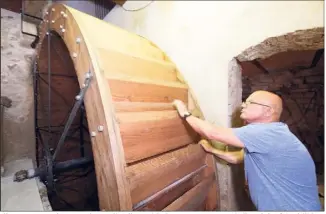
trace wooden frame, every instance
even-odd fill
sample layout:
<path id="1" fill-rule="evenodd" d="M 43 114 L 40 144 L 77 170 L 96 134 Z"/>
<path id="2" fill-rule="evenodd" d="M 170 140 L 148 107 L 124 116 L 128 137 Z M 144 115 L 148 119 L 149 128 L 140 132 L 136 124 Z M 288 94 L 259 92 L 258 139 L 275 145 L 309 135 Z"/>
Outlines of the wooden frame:
<path id="1" fill-rule="evenodd" d="M 40 41 L 37 47 L 37 52 L 40 58 L 40 48 L 48 31 L 55 31 L 60 35 L 66 45 L 73 60 L 80 87 L 83 87 L 86 72 L 90 71 L 93 77 L 84 99 L 90 133 L 93 133 L 92 140 L 92 145 L 97 181 L 100 209 L 109 211 L 128 210 L 217 210 L 218 189 L 215 162 L 213 156 L 204 152 L 201 146 L 196 143 L 201 139 L 178 115 L 171 102 L 175 99 L 182 99 L 192 111 L 198 112 L 202 115 L 190 89 L 179 73 L 174 63 L 157 47 L 146 39 L 116 27 L 96 18 L 64 5 L 56 3 L 50 6 L 40 27 Z M 100 131 L 99 126 L 104 127 Z"/>

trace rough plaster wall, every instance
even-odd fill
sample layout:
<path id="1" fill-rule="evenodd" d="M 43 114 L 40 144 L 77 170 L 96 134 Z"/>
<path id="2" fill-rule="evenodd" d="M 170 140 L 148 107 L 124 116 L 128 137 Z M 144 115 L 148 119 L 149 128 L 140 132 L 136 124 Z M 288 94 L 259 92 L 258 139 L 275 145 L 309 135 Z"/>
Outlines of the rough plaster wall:
<path id="1" fill-rule="evenodd" d="M 34 158 L 35 149 L 34 136 L 33 100 L 33 94 L 31 70 L 31 64 L 34 54 L 34 50 L 29 46 L 34 38 L 29 36 L 22 35 L 20 31 L 20 14 L 9 11 L 1 8 L 1 96 L 6 96 L 12 100 L 12 107 L 5 110 L 4 117 L 4 153 L 4 162 L 20 159 L 24 157 Z"/>
<path id="2" fill-rule="evenodd" d="M 291 51 L 310 50 L 324 49 L 324 26 L 322 27 L 317 27 L 309 29 L 299 30 L 292 32 L 287 33 L 283 35 L 272 37 L 266 39 L 260 43 L 253 46 L 249 47 L 236 57 L 240 61 L 248 61 L 256 59 L 264 59 L 281 52 Z"/>
<path id="3" fill-rule="evenodd" d="M 109 22 L 149 39 L 157 45 L 174 61 L 194 92 L 196 97 L 207 120 L 219 125 L 229 126 L 238 126 L 240 122 L 233 119 L 234 111 L 241 101 L 241 75 L 234 58 L 248 48 L 259 44 L 267 38 L 274 37 L 298 30 L 323 26 L 323 2 L 291 1 L 284 2 L 274 1 L 251 1 L 245 2 L 213 1 L 209 2 L 155 1 L 146 8 L 136 12 L 127 12 L 117 5 L 103 20 Z M 240 205 L 247 197 L 239 198 L 236 189 L 241 187 L 243 169 L 239 166 L 227 166 L 218 162 L 221 210 L 245 210 Z M 145 6 L 149 1 L 127 1 L 123 6 L 128 9 L 136 9 Z"/>

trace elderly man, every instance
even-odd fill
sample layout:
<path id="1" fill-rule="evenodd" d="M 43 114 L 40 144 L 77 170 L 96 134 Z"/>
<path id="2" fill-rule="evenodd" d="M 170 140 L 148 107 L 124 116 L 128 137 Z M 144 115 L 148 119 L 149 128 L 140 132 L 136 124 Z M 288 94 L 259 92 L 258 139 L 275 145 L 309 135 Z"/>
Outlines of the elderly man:
<path id="1" fill-rule="evenodd" d="M 186 106 L 179 100 L 175 100 L 174 104 L 178 111 L 180 116 L 186 120 L 195 131 L 209 139 L 219 141 L 227 145 L 243 148 L 240 152 L 225 152 L 215 149 L 205 141 L 201 141 L 201 144 L 205 150 L 231 163 L 237 163 L 244 160 L 246 179 L 248 183 L 251 198 L 256 207 L 260 211 L 314 211 L 321 210 L 316 180 L 315 167 L 314 163 L 309 153 L 305 147 L 300 141 L 289 129 L 287 125 L 279 121 L 282 111 L 282 101 L 280 97 L 275 94 L 265 91 L 256 91 L 250 95 L 242 105 L 241 117 L 249 125 L 239 128 L 227 128 L 217 127 L 207 122 L 193 116 L 187 110 Z"/>

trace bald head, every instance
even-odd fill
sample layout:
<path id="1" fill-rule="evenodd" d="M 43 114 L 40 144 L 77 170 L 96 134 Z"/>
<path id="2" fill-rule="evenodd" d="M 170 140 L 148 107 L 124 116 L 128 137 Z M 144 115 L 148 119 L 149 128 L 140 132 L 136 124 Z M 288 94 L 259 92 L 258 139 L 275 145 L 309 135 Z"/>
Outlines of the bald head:
<path id="1" fill-rule="evenodd" d="M 280 115 L 281 117 L 283 107 L 282 106 L 282 99 L 277 95 L 273 93 L 266 91 L 259 90 L 254 92 L 247 98 L 246 103 L 241 107 L 243 107 L 242 112 L 242 118 L 248 121 L 249 122 L 275 122 L 280 120 Z"/>
<path id="2" fill-rule="evenodd" d="M 276 94 L 271 92 L 260 90 L 252 93 L 249 97 L 256 102 L 269 106 L 273 109 L 273 119 L 275 119 L 279 120 L 280 117 L 283 109 L 282 99 Z"/>

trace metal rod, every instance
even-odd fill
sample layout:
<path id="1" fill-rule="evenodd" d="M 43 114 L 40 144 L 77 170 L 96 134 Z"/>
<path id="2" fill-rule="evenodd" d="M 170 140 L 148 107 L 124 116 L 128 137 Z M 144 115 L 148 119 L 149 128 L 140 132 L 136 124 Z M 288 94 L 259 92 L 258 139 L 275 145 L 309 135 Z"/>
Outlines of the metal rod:
<path id="1" fill-rule="evenodd" d="M 93 158 L 91 157 L 84 157 L 82 158 L 74 159 L 62 162 L 56 163 L 53 166 L 53 172 L 58 174 L 64 172 L 68 171 L 72 169 L 82 168 L 86 165 L 94 163 L 93 162 Z M 15 173 L 14 177 L 14 181 L 18 181 L 19 182 L 28 179 L 36 177 L 42 177 L 47 176 L 47 168 L 43 166 L 43 167 L 34 168 L 26 170 L 21 170 Z"/>
<path id="2" fill-rule="evenodd" d="M 27 16 L 41 21 L 44 20 L 40 17 L 34 16 L 27 13 L 23 13 L 24 16 Z M 23 4 L 24 4 L 24 3 L 23 2 Z"/>
<path id="3" fill-rule="evenodd" d="M 51 74 L 51 76 L 57 76 L 70 78 L 77 79 L 77 78 L 78 77 L 69 75 L 61 74 Z M 48 73 L 42 72 L 38 72 L 38 74 L 43 75 L 44 73 L 44 75 Z"/>
<path id="4" fill-rule="evenodd" d="M 51 53 L 50 48 L 51 48 L 50 44 L 51 40 L 51 35 L 49 31 L 49 26 L 48 29 L 48 83 L 49 87 L 48 94 L 48 129 L 51 134 Z"/>
<path id="5" fill-rule="evenodd" d="M 23 25 L 24 13 L 25 1 L 22 1 L 21 16 L 21 31 L 23 34 Z"/>
<path id="6" fill-rule="evenodd" d="M 48 46 L 47 44 L 48 50 L 47 49 L 48 57 L 48 81 L 49 85 L 48 96 L 48 130 L 51 134 L 51 44 L 51 39 L 50 26 L 50 22 L 48 22 L 47 30 L 48 38 Z M 48 168 L 47 182 L 50 189 L 50 190 L 53 189 L 53 170 L 52 159 L 49 144 L 50 141 L 51 143 L 51 136 L 50 134 L 49 139 L 44 145 L 45 145 L 45 149 Z"/>
<path id="7" fill-rule="evenodd" d="M 21 31 L 22 33 L 23 34 L 31 36 L 36 37 L 36 39 L 38 42 L 39 39 L 37 35 L 31 34 L 27 32 L 23 31 Z M 34 41 L 33 43 L 35 43 Z M 36 43 L 37 43 L 37 42 L 36 42 Z"/>
<path id="8" fill-rule="evenodd" d="M 70 127 L 76 115 L 77 111 L 80 107 L 83 101 L 84 96 L 86 91 L 89 86 L 90 81 L 91 79 L 91 75 L 89 71 L 86 75 L 85 83 L 85 87 L 82 88 L 79 94 L 76 98 L 77 100 L 74 105 L 72 110 L 69 116 L 68 120 L 66 124 L 63 132 L 57 145 L 57 147 L 53 156 L 53 159 L 54 161 L 63 144 Z"/>
<path id="9" fill-rule="evenodd" d="M 36 143 L 35 147 L 36 151 L 36 157 L 37 167 L 39 164 L 39 158 L 38 151 L 39 147 L 38 140 L 38 122 L 37 118 L 38 110 L 37 105 L 38 107 L 38 90 L 37 68 L 37 60 L 35 57 L 34 61 L 33 74 L 33 80 L 34 85 L 33 90 L 34 88 L 34 119 L 35 133 Z"/>
<path id="10" fill-rule="evenodd" d="M 88 164 L 94 163 L 93 162 L 93 158 L 89 157 L 84 157 L 82 158 L 74 159 L 62 162 L 56 163 L 54 166 L 54 172 L 57 173 L 64 172 L 73 169 L 80 168 Z"/>
<path id="11" fill-rule="evenodd" d="M 80 151 L 81 157 L 84 157 L 85 153 L 84 155 L 84 138 L 83 133 L 84 135 L 83 129 L 84 109 L 84 105 L 82 105 L 80 111 L 80 124 L 79 128 L 80 136 Z"/>

